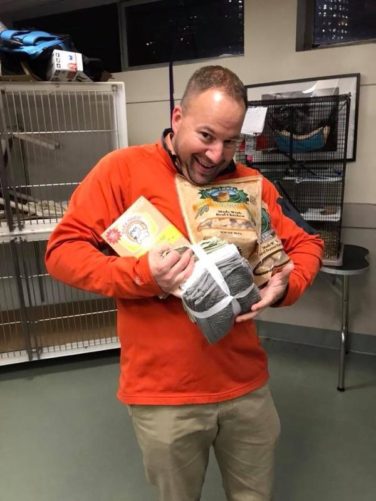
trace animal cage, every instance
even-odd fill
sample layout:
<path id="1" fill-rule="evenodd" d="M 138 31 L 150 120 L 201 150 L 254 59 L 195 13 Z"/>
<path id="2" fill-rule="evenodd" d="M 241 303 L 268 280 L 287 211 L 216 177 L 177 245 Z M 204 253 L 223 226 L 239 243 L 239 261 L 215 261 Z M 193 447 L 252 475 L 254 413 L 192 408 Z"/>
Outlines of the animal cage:
<path id="1" fill-rule="evenodd" d="M 2 152 L 2 161 L 0 165 L 0 227 L 3 231 L 41 226 L 52 228 L 61 217 L 66 209 L 68 200 L 74 188 L 101 156 L 110 151 L 127 144 L 124 88 L 122 83 L 101 84 L 83 83 L 78 84 L 41 82 L 32 84 L 0 83 L 0 128 Z"/>
<path id="2" fill-rule="evenodd" d="M 349 94 L 321 97 L 280 99 L 253 101 L 249 103 L 249 107 L 268 107 L 262 133 L 254 137 L 246 137 L 245 150 L 237 153 L 237 159 L 257 169 L 266 177 L 273 182 L 284 197 L 321 236 L 325 242 L 324 259 L 325 264 L 341 265 L 341 235 L 347 144 L 350 98 Z"/>
<path id="3" fill-rule="evenodd" d="M 124 87 L 122 83 L 57 83 L 38 82 L 31 84 L 0 84 L 1 135 L 0 174 L 0 365 L 118 347 L 115 331 L 115 305 L 113 300 L 67 286 L 52 279 L 45 270 L 44 257 L 48 237 L 65 211 L 70 195 L 79 182 L 100 158 L 110 151 L 127 145 Z"/>

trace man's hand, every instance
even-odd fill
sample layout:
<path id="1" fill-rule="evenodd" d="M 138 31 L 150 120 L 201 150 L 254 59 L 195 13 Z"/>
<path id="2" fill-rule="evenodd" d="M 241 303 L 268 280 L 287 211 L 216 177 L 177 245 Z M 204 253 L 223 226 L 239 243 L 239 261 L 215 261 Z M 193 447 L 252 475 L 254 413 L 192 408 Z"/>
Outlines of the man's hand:
<path id="1" fill-rule="evenodd" d="M 290 261 L 278 272 L 272 276 L 266 286 L 260 290 L 261 300 L 253 305 L 252 305 L 250 313 L 244 314 L 237 317 L 235 322 L 241 322 L 252 319 L 266 308 L 280 299 L 284 294 L 289 281 L 289 277 L 294 268 L 294 264 Z"/>
<path id="2" fill-rule="evenodd" d="M 161 245 L 149 251 L 148 256 L 149 266 L 152 274 L 155 280 L 163 291 L 167 293 L 175 293 L 181 283 L 185 281 L 192 273 L 194 265 L 194 258 L 192 250 L 188 249 L 182 254 L 181 254 L 167 245 Z"/>

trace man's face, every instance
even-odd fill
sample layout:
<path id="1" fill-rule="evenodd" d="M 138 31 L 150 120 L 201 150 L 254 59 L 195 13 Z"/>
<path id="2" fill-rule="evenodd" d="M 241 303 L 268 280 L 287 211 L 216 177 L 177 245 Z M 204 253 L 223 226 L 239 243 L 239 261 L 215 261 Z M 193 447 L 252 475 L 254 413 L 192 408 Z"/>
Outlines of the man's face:
<path id="1" fill-rule="evenodd" d="M 219 89 L 210 89 L 190 98 L 183 110 L 181 106 L 175 106 L 172 117 L 172 127 L 174 134 L 172 141 L 174 152 L 178 156 L 180 171 L 187 179 L 198 185 L 203 185 L 211 182 L 228 166 L 234 155 L 238 143 L 245 112 L 244 104 L 233 99 Z"/>

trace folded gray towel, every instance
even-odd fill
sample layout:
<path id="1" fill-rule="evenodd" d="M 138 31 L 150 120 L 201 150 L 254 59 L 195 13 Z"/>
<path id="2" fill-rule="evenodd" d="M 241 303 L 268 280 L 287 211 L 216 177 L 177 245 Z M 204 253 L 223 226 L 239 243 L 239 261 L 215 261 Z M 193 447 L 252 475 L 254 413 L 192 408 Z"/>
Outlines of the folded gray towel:
<path id="1" fill-rule="evenodd" d="M 198 273 L 183 291 L 182 300 L 186 309 L 210 343 L 216 343 L 230 331 L 234 324 L 235 318 L 241 313 L 248 313 L 252 305 L 260 300 L 260 295 L 258 289 L 253 281 L 253 274 L 248 262 L 238 252 L 231 249 L 227 256 L 223 257 L 215 262 L 215 252 L 207 256 L 216 266 L 225 284 L 221 285 L 212 272 L 204 267 L 202 273 Z"/>

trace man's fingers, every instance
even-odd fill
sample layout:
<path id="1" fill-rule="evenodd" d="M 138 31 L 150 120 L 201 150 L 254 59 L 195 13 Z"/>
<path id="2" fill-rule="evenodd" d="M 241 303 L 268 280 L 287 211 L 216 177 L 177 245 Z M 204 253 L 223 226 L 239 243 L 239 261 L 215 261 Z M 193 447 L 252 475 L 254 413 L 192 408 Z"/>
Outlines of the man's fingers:
<path id="1" fill-rule="evenodd" d="M 178 254 L 179 258 L 175 263 L 173 266 L 172 271 L 177 272 L 177 273 L 182 271 L 186 269 L 186 267 L 191 264 L 189 263 L 192 261 L 194 262 L 193 256 L 193 252 L 189 249 L 188 249 L 181 255 L 175 251 L 173 252 L 177 254 Z"/>
<path id="2" fill-rule="evenodd" d="M 181 283 L 189 277 L 193 270 L 194 262 L 193 254 L 190 248 L 181 254 L 170 246 L 160 246 L 153 249 L 149 252 L 149 262 L 152 274 L 158 284 L 166 293 L 176 289 Z"/>
<path id="3" fill-rule="evenodd" d="M 253 319 L 261 312 L 261 310 L 259 311 L 251 312 L 241 315 L 240 315 L 235 319 L 236 323 L 239 323 Z"/>
<path id="4" fill-rule="evenodd" d="M 161 256 L 162 259 L 161 264 L 162 264 L 164 268 L 168 268 L 170 269 L 180 262 L 182 257 L 177 251 L 173 250 L 169 250 Z"/>
<path id="5" fill-rule="evenodd" d="M 192 256 L 188 256 L 188 259 L 181 272 L 176 275 L 176 279 L 175 279 L 178 284 L 180 284 L 184 281 L 190 276 L 193 271 L 194 266 L 195 262 L 193 254 Z"/>
<path id="6" fill-rule="evenodd" d="M 191 274 L 193 270 L 195 261 L 194 260 L 193 252 L 189 250 L 184 252 L 180 259 L 171 269 L 168 276 L 171 280 L 174 287 L 179 285 L 186 280 Z"/>
<path id="7" fill-rule="evenodd" d="M 284 293 L 288 284 L 289 276 L 294 268 L 293 262 L 289 262 L 282 270 L 273 275 L 267 285 L 260 290 L 261 300 L 251 306 L 251 311 L 236 318 L 237 323 L 253 319 L 265 309 L 276 302 Z"/>
<path id="8" fill-rule="evenodd" d="M 294 269 L 294 265 L 292 261 L 290 261 L 280 269 L 274 276 L 278 276 L 281 278 L 288 278 L 291 273 Z"/>
<path id="9" fill-rule="evenodd" d="M 271 302 L 269 297 L 264 297 L 258 302 L 252 305 L 251 310 L 253 312 L 258 312 L 263 309 L 270 305 L 270 301 Z"/>
<path id="10" fill-rule="evenodd" d="M 158 274 L 167 272 L 180 260 L 181 256 L 177 251 L 173 250 L 171 246 L 167 245 L 161 245 L 154 248 L 149 251 L 149 261 L 153 274 Z"/>

